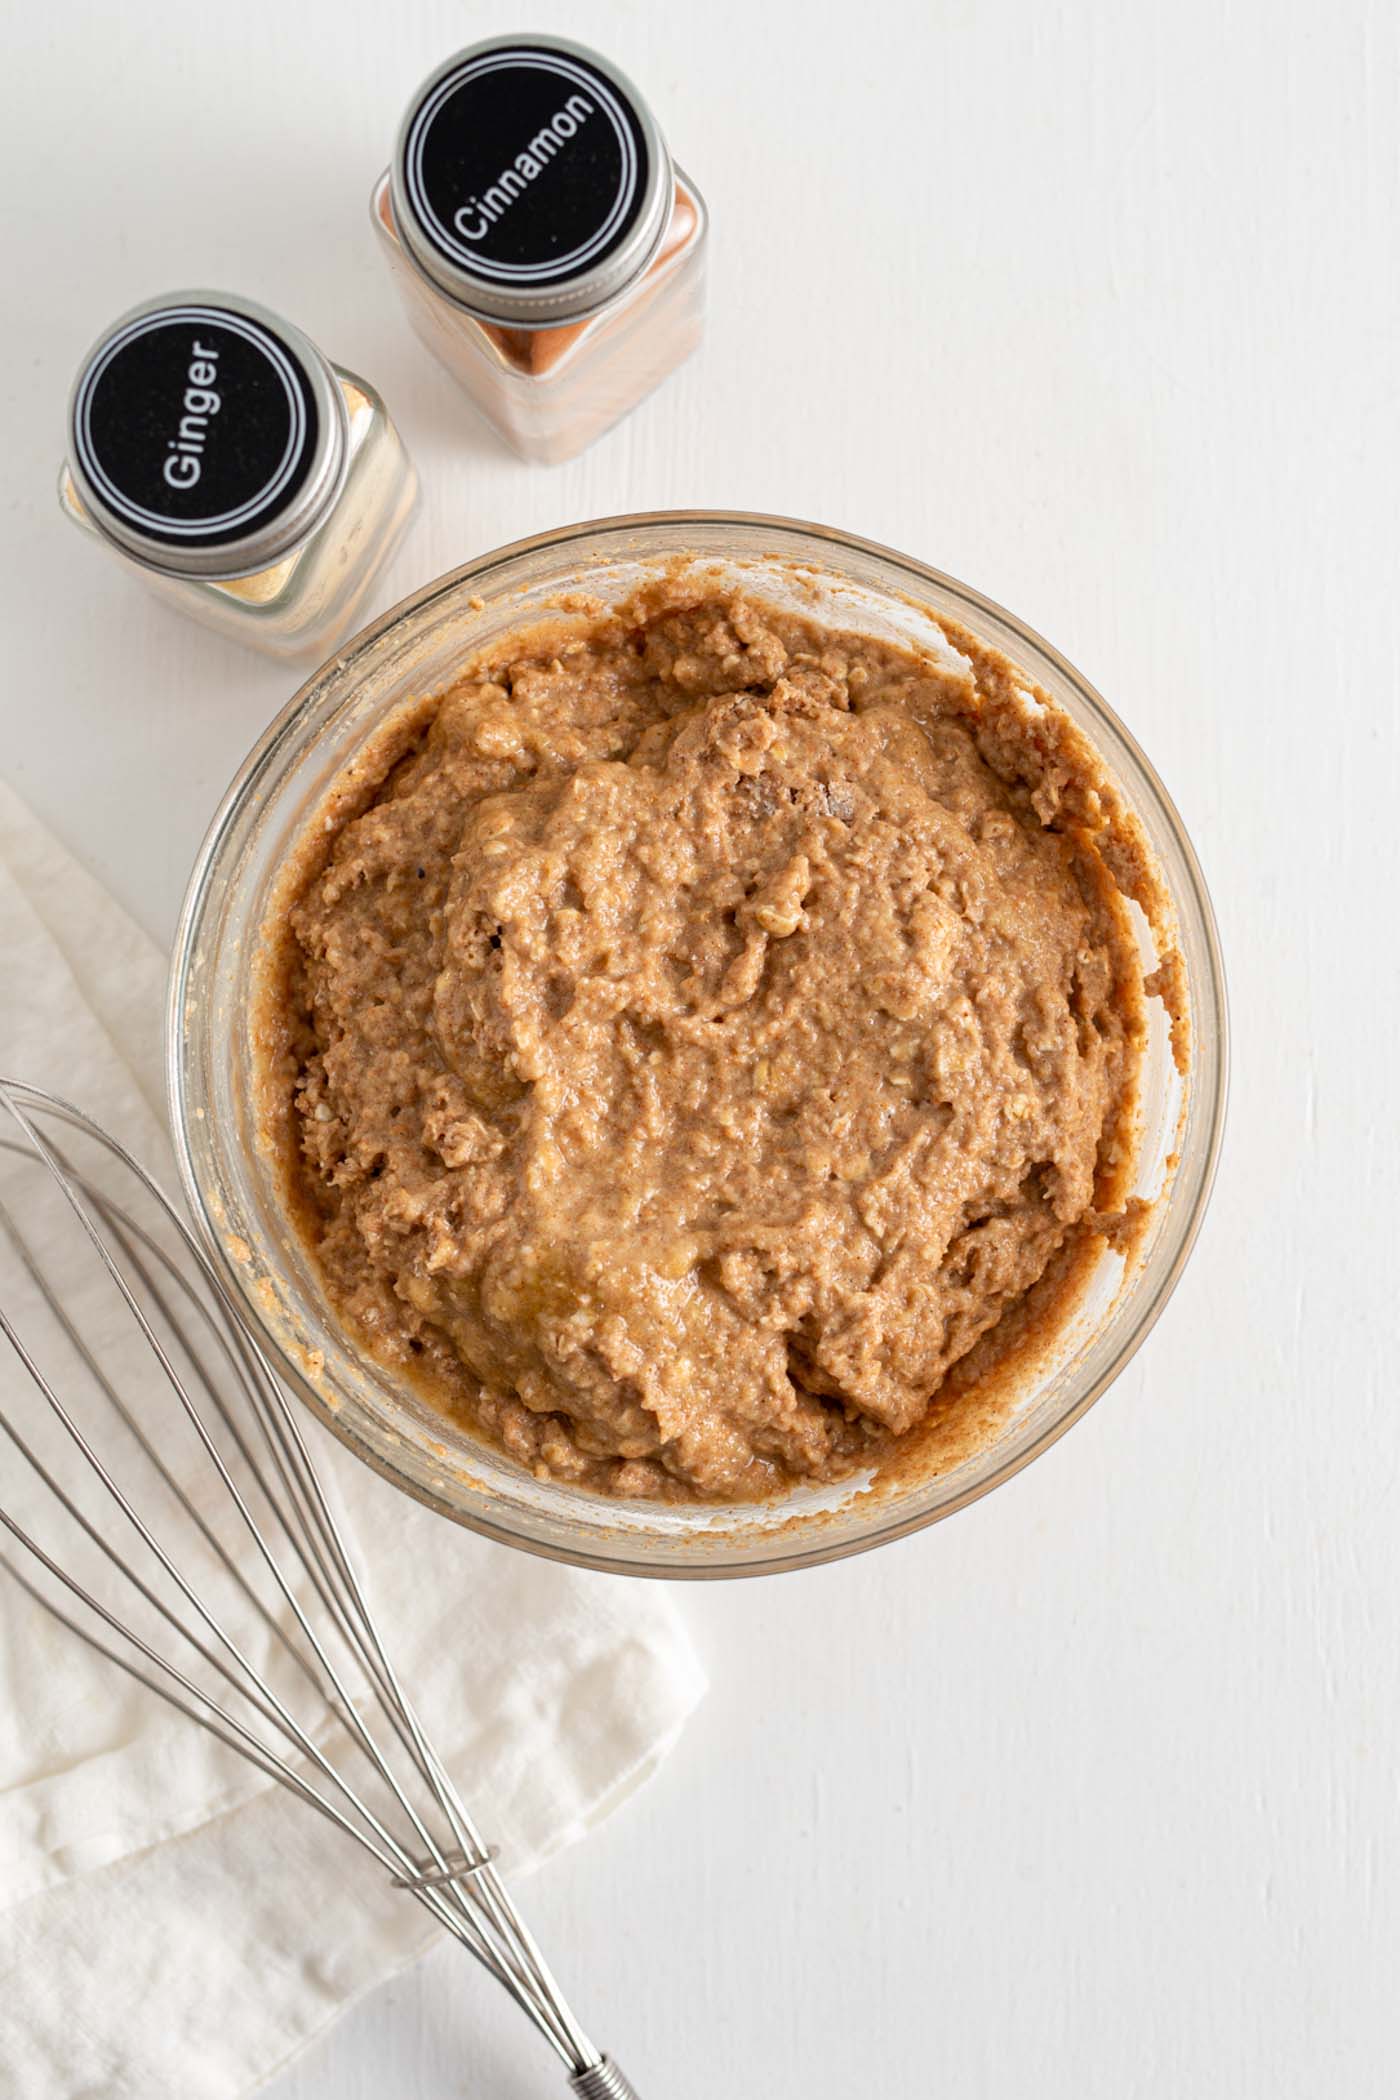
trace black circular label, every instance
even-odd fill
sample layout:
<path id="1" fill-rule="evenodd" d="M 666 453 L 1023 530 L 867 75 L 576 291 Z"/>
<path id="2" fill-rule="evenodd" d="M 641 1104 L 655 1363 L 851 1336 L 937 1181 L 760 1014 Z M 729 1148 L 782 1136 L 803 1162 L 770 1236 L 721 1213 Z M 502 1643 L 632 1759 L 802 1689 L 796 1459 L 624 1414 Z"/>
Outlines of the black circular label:
<path id="1" fill-rule="evenodd" d="M 413 115 L 403 145 L 402 177 L 410 204 L 426 236 L 454 265 L 488 282 L 525 287 L 560 283 L 582 276 L 608 257 L 631 232 L 644 202 L 649 171 L 645 133 L 634 109 L 613 83 L 573 53 L 515 46 L 481 53 L 436 82 Z"/>
<path id="2" fill-rule="evenodd" d="M 160 542 L 211 547 L 243 539 L 273 521 L 295 497 L 309 475 L 317 452 L 319 418 L 311 384 L 299 359 L 276 335 L 249 317 L 219 308 L 187 304 L 139 316 L 109 338 L 84 373 L 74 405 L 74 444 L 78 462 L 97 496 L 117 519 Z"/>

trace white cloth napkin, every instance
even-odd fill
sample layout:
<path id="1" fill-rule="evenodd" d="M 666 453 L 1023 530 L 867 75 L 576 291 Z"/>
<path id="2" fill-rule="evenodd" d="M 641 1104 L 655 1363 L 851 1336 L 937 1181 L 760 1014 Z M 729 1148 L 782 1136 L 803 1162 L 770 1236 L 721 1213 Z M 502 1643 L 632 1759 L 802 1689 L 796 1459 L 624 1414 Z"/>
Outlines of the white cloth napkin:
<path id="1" fill-rule="evenodd" d="M 381 1883 L 341 1835 L 73 1640 L 0 1572 L 0 2086 L 8 2100 L 231 2100 L 254 2091 L 354 1998 L 415 1956 L 438 1930 L 416 1904 Z M 307 1437 L 349 1520 L 390 1651 L 483 1829 L 515 1877 L 587 1830 L 656 1768 L 704 1688 L 699 1666 L 669 1596 L 659 1587 L 559 1569 L 469 1537 L 388 1487 L 307 1420 Z M 0 1071 L 49 1086 L 90 1111 L 171 1186 L 159 1069 L 164 963 L 150 942 L 0 783 Z M 0 1449 L 0 1495 L 14 1509 L 33 1492 L 7 1445 Z M 9 1403 L 29 1394 L 24 1372 L 0 1353 L 0 1389 Z"/>

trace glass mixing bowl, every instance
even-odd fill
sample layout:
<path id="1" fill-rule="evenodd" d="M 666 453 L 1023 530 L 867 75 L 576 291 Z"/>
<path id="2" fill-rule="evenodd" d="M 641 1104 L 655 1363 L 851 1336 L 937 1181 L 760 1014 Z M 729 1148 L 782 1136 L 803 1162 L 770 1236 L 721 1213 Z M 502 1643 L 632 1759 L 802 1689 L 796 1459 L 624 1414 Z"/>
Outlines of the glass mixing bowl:
<path id="1" fill-rule="evenodd" d="M 571 526 L 488 554 L 430 585 L 364 631 L 305 684 L 247 757 L 216 815 L 192 875 L 176 942 L 169 1013 L 168 1060 L 173 1129 L 186 1194 L 228 1288 L 312 1410 L 360 1457 L 424 1503 L 491 1538 L 596 1569 L 669 1577 L 730 1577 L 809 1565 L 880 1545 L 948 1515 L 1012 1476 L 1077 1420 L 1126 1364 L 1162 1310 L 1190 1251 L 1209 1196 L 1225 1108 L 1227 1019 L 1221 961 L 1210 903 L 1191 845 L 1155 772 L 1106 703 L 1054 649 L 991 602 L 919 562 L 834 530 L 746 514 L 656 513 Z M 330 1309 L 313 1263 L 288 1223 L 271 1168 L 256 1142 L 249 1022 L 252 967 L 271 888 L 284 858 L 329 785 L 394 705 L 447 684 L 466 654 L 581 588 L 610 602 L 628 596 L 660 560 L 692 559 L 705 574 L 858 630 L 946 652 L 939 614 L 965 626 L 1001 650 L 1086 731 L 1145 831 L 1173 906 L 1190 999 L 1193 1062 L 1185 1084 L 1171 1061 L 1165 1013 L 1151 1001 L 1136 1192 L 1158 1201 L 1134 1254 L 1101 1253 L 1079 1306 L 1007 1403 L 992 1441 L 935 1473 L 798 1490 L 773 1505 L 676 1506 L 610 1501 L 531 1475 L 451 1422 L 357 1347 Z M 1149 969 L 1154 946 L 1144 918 L 1139 933 Z"/>

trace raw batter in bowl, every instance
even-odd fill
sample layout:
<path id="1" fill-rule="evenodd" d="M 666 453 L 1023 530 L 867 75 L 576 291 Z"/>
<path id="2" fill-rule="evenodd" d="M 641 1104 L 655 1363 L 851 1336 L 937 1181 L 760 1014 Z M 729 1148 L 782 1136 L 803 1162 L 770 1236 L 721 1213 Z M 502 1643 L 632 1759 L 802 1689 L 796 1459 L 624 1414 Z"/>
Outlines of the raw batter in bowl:
<path id="1" fill-rule="evenodd" d="M 272 916 L 258 1036 L 269 1132 L 283 1154 L 289 1199 L 339 1313 L 361 1342 L 538 1474 L 633 1498 L 752 1500 L 886 1459 L 924 1420 L 955 1364 L 989 1370 L 1057 1291 L 1067 1314 L 1076 1248 L 1119 1225 L 1131 1158 L 1145 991 L 1125 899 L 1148 881 L 1136 832 L 1080 732 L 993 651 L 949 627 L 967 670 L 730 595 L 696 601 L 665 579 L 582 634 L 528 630 L 469 665 L 448 692 L 400 711 L 316 814 Z"/>

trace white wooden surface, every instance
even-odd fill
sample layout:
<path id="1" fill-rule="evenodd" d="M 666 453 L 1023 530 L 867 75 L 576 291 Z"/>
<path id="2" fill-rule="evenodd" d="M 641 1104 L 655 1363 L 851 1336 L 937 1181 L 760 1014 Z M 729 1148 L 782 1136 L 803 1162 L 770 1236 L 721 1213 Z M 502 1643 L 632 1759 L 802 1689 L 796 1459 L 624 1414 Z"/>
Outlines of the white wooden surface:
<path id="1" fill-rule="evenodd" d="M 1084 667 L 1139 734 L 1184 809 L 1214 887 L 1231 971 L 1238 1075 L 1221 1187 L 1190 1274 L 1139 1362 L 1063 1445 L 984 1505 L 885 1555 L 783 1582 L 689 1590 L 683 1601 L 713 1675 L 714 1693 L 661 1779 L 595 1839 L 536 1878 L 529 1908 L 590 2024 L 615 2045 L 649 2100 L 946 2096 L 1387 2100 L 1400 2089 L 1397 1724 L 1400 1720 L 1400 1400 L 1396 1377 L 1397 474 L 1400 170 L 1396 11 L 1379 1 L 922 0 L 838 10 L 797 0 L 359 5 L 50 4 L 10 13 L 3 41 L 9 261 L 4 284 L 4 772 L 155 932 L 168 935 L 192 853 L 227 774 L 290 688 L 287 674 L 179 622 L 68 532 L 51 501 L 70 368 L 99 324 L 146 292 L 203 280 L 261 295 L 383 386 L 423 467 L 427 506 L 381 600 L 518 533 L 621 508 L 699 504 L 773 509 L 844 524 L 923 555 L 1012 605 Z M 365 206 L 407 92 L 456 43 L 519 23 L 567 28 L 631 67 L 714 206 L 713 326 L 704 356 L 588 457 L 563 470 L 527 470 L 502 455 L 401 325 L 372 247 Z M 518 2100 L 557 2089 L 552 2065 L 451 1948 L 364 2005 L 271 2090 L 275 2100 Z"/>

